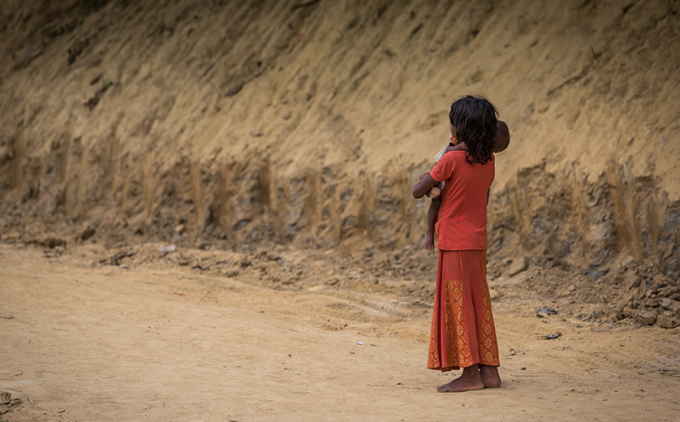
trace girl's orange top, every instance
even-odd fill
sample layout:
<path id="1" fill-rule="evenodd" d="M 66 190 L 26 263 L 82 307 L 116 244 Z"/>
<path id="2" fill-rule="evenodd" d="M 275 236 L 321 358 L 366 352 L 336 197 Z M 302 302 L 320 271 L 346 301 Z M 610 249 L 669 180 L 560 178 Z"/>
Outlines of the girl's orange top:
<path id="1" fill-rule="evenodd" d="M 494 158 L 485 164 L 469 164 L 465 157 L 465 151 L 450 151 L 441 158 L 430 173 L 431 177 L 436 181 L 445 181 L 445 187 L 442 193 L 442 199 L 435 228 L 437 236 L 437 248 L 441 250 L 483 250 L 487 248 L 487 193 L 495 177 L 495 169 Z"/>

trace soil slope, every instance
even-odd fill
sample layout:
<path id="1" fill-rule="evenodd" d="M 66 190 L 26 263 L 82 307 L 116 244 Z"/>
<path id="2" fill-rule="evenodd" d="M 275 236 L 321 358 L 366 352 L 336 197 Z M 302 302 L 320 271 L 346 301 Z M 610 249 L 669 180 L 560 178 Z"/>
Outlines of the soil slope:
<path id="1" fill-rule="evenodd" d="M 675 286 L 680 272 L 680 131 L 680 51 L 678 1 L 485 1 L 475 2 L 429 1 L 366 2 L 350 1 L 112 1 L 97 11 L 83 9 L 81 2 L 12 1 L 0 5 L 0 195 L 0 215 L 3 241 L 66 247 L 81 242 L 102 242 L 110 248 L 129 248 L 143 241 L 161 241 L 204 248 L 230 249 L 249 254 L 258 246 L 291 245 L 303 248 L 336 248 L 353 253 L 414 250 L 422 244 L 427 203 L 410 198 L 410 187 L 447 138 L 447 111 L 451 101 L 467 93 L 487 95 L 496 105 L 512 133 L 511 148 L 499 155 L 490 208 L 489 264 L 491 277 L 509 276 L 532 266 L 586 275 L 593 289 L 623 290 L 614 310 L 622 318 L 638 315 L 636 309 L 646 306 L 659 315 L 670 310 L 642 304 L 659 285 Z"/>

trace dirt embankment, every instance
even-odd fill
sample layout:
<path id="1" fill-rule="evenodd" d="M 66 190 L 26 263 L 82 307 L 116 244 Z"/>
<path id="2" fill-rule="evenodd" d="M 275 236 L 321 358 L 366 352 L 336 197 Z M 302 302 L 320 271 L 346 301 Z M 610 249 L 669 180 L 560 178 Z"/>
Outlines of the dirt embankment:
<path id="1" fill-rule="evenodd" d="M 490 273 L 497 278 L 529 265 L 586 276 L 591 289 L 624 289 L 634 297 L 649 295 L 659 284 L 676 285 L 680 271 L 680 183 L 679 66 L 680 20 L 677 2 L 579 1 L 560 2 L 506 1 L 462 2 L 200 1 L 112 1 L 96 12 L 84 14 L 79 1 L 58 3 L 6 1 L 0 13 L 0 179 L 0 206 L 4 241 L 46 243 L 103 242 L 110 247 L 130 247 L 144 240 L 237 250 L 247 254 L 269 242 L 306 248 L 340 248 L 351 253 L 416 249 L 422 241 L 427 203 L 410 199 L 410 186 L 418 173 L 432 165 L 432 157 L 447 138 L 447 108 L 453 99 L 467 93 L 488 95 L 512 130 L 512 147 L 498 157 L 490 210 Z M 637 317 L 636 303 L 623 315 Z M 658 315 L 671 311 L 653 307 Z"/>

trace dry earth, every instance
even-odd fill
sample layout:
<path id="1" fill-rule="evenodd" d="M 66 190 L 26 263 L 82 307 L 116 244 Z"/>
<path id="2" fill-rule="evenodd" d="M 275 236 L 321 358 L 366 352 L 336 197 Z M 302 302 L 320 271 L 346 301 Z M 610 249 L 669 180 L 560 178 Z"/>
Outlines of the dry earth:
<path id="1" fill-rule="evenodd" d="M 369 246 L 389 250 L 422 244 L 426 201 L 412 201 L 409 188 L 419 173 L 432 167 L 434 155 L 448 137 L 447 109 L 453 100 L 464 94 L 487 95 L 511 129 L 512 147 L 499 156 L 489 212 L 491 260 L 528 258 L 534 265 L 590 272 L 595 280 L 609 271 L 613 282 L 624 286 L 626 274 L 614 274 L 612 261 L 633 257 L 632 273 L 660 273 L 675 282 L 680 275 L 680 104 L 680 3 L 676 0 L 461 1 L 441 0 L 398 1 L 200 0 L 62 0 L 4 0 L 0 10 L 0 231 L 23 233 L 27 225 L 39 224 L 65 239 L 73 234 L 54 222 L 90 225 L 113 247 L 133 245 L 140 239 L 197 247 L 204 243 L 235 249 L 271 242 L 357 251 Z M 86 13 L 81 4 L 107 3 L 97 11 Z"/>
<path id="2" fill-rule="evenodd" d="M 160 259 L 134 266 L 97 265 L 107 250 L 86 245 L 61 254 L 4 244 L 0 246 L 1 289 L 0 390 L 11 394 L 12 406 L 0 419 L 12 421 L 161 420 L 211 421 L 386 420 L 424 421 L 451 420 L 523 421 L 527 420 L 674 421 L 680 413 L 680 368 L 678 331 L 654 327 L 636 328 L 629 319 L 616 323 L 588 323 L 560 313 L 543 320 L 533 314 L 546 300 L 506 284 L 506 294 L 494 301 L 501 353 L 503 388 L 462 394 L 438 394 L 434 387 L 456 376 L 426 370 L 430 307 L 416 305 L 406 296 L 381 290 L 348 289 L 323 278 L 302 276 L 302 288 L 282 290 L 267 289 L 248 269 L 230 278 Z M 558 340 L 541 340 L 536 337 L 558 331 L 563 335 Z M 324 252 L 313 252 L 304 259 L 322 263 Z M 284 251 L 281 255 L 294 262 L 299 251 Z M 212 251 L 226 261 L 233 259 L 230 252 Z M 521 274 L 509 279 L 522 285 Z M 491 287 L 501 288 L 498 280 L 492 280 Z M 149 251 L 160 245 L 146 245 Z"/>
<path id="3" fill-rule="evenodd" d="M 459 1 L 138 0 L 2 0 L 0 10 L 0 420 L 349 420 L 680 420 L 680 165 L 680 4 L 677 0 Z M 437 254 L 421 250 L 427 202 L 410 199 L 410 186 L 448 137 L 447 108 L 456 97 L 469 93 L 489 96 L 511 129 L 512 146 L 496 158 L 497 178 L 490 197 L 488 265 L 501 348 L 503 389 L 454 396 L 436 394 L 433 387 L 453 377 L 424 369 Z M 539 320 L 534 314 L 542 305 L 558 309 L 560 313 Z M 557 341 L 537 337 L 561 331 Z"/>

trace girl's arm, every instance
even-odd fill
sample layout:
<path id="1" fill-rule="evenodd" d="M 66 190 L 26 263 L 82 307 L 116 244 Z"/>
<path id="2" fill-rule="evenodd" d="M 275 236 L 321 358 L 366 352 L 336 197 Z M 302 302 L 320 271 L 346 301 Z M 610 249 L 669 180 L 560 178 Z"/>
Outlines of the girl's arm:
<path id="1" fill-rule="evenodd" d="M 413 190 L 413 194 L 414 198 L 419 199 L 423 197 L 437 182 L 430 175 L 430 173 L 425 173 L 420 176 L 420 181 L 414 185 Z"/>

